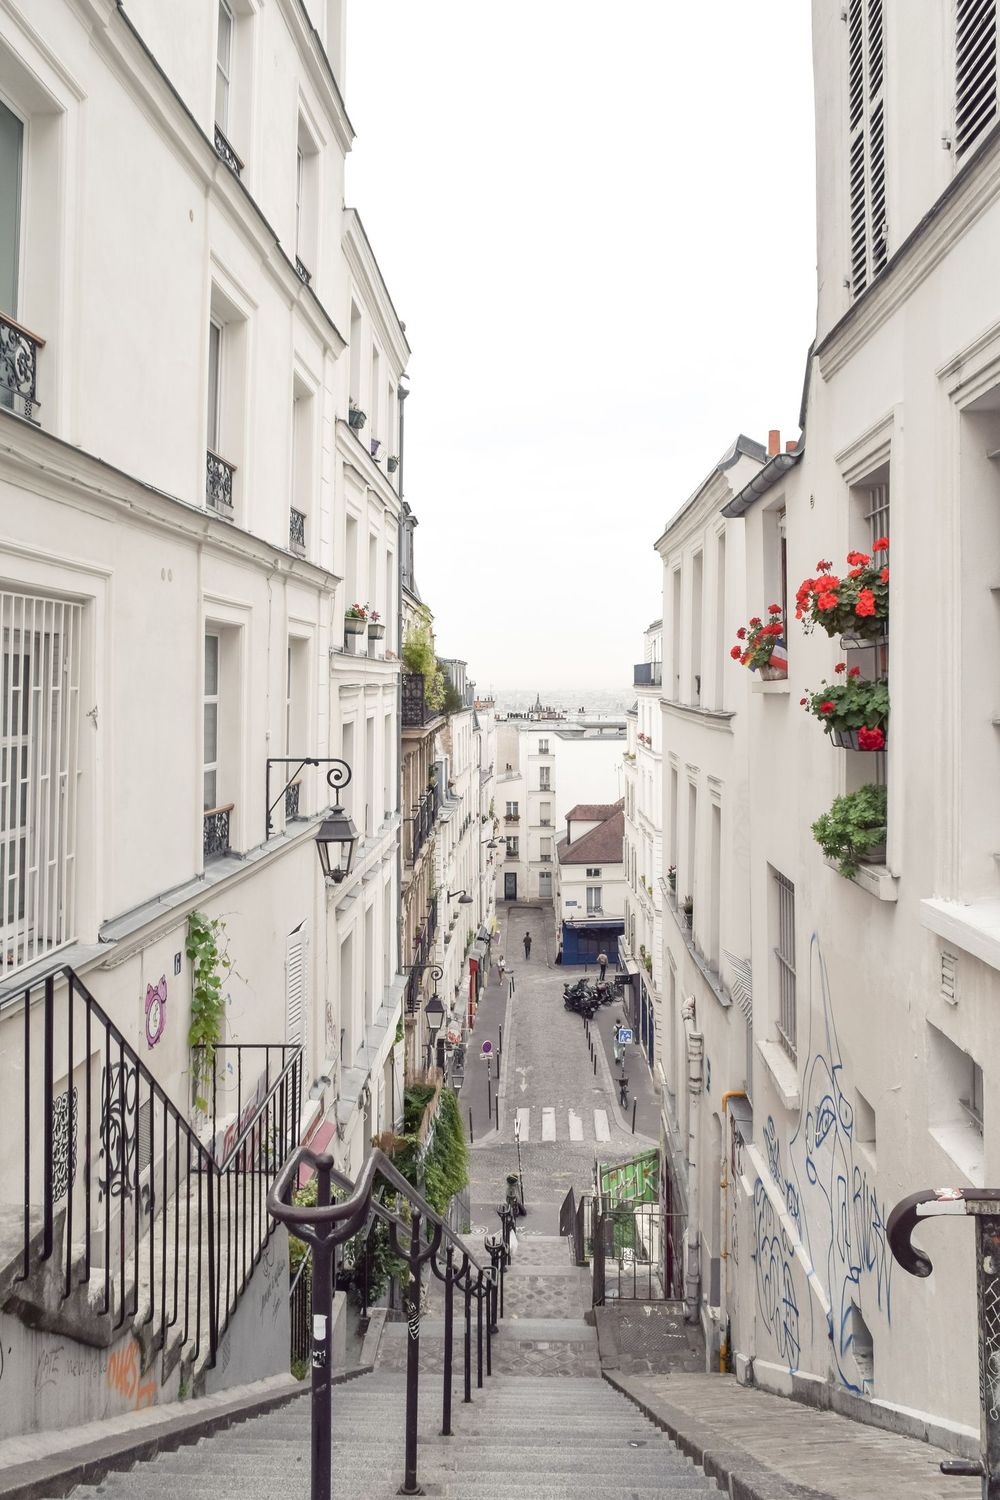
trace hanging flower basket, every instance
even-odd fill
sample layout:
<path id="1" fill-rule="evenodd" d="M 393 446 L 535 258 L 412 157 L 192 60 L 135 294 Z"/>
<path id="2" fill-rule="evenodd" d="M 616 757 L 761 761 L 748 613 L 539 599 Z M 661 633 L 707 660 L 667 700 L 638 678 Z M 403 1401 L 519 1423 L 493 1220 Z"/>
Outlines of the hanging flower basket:
<path id="1" fill-rule="evenodd" d="M 778 680 L 787 677 L 787 654 L 785 646 L 785 625 L 781 604 L 770 604 L 767 612 L 768 618 L 766 623 L 759 617 L 751 617 L 747 626 L 741 626 L 737 631 L 737 643 L 731 649 L 731 657 L 741 665 L 759 672 L 762 680 Z"/>
<path id="2" fill-rule="evenodd" d="M 842 578 L 832 573 L 832 562 L 824 560 L 817 562 L 817 575 L 804 580 L 797 591 L 795 615 L 808 633 L 817 624 L 830 636 L 856 635 L 866 640 L 880 639 L 886 632 L 889 610 L 889 570 L 886 560 L 889 544 L 888 537 L 881 537 L 874 542 L 871 554 L 856 551 L 848 552 L 846 560 L 848 571 Z"/>
<path id="3" fill-rule="evenodd" d="M 806 711 L 819 719 L 836 748 L 878 753 L 886 748 L 888 731 L 889 701 L 888 687 L 885 681 L 863 679 L 859 666 L 848 668 L 844 661 L 834 667 L 837 680 L 834 684 L 824 681 L 816 692 L 810 691 L 799 701 Z"/>

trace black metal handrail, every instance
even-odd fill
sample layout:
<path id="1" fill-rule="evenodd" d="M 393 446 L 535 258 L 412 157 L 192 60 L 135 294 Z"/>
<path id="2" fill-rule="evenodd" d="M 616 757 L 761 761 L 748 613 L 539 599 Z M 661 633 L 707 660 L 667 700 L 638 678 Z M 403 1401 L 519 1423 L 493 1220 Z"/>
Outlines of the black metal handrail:
<path id="1" fill-rule="evenodd" d="M 66 966 L 21 992 L 23 1105 L 23 1255 L 16 1298 L 27 1311 L 49 1295 L 45 1286 L 24 1285 L 45 1272 L 61 1235 L 59 1301 L 87 1288 L 73 1316 L 87 1318 L 93 1343 L 108 1345 L 129 1317 L 147 1355 L 168 1350 L 194 1367 L 207 1337 L 207 1366 L 215 1364 L 219 1341 L 275 1227 L 265 1212 L 266 1191 L 299 1138 L 302 1077 L 301 1048 L 282 1047 L 282 1065 L 235 1117 L 233 1132 L 216 1155 L 187 1118 L 71 967 Z M 166 980 L 147 989 L 146 1034 L 150 1048 L 158 1043 L 167 999 Z M 92 1298 L 89 1284 L 97 1278 L 99 1291 Z"/>
<path id="2" fill-rule="evenodd" d="M 406 1262 L 408 1271 L 407 1304 L 408 1319 L 404 1481 L 399 1494 L 422 1494 L 417 1479 L 417 1417 L 418 1409 L 421 1278 L 425 1264 L 445 1286 L 442 1436 L 451 1436 L 451 1400 L 455 1288 L 465 1292 L 464 1367 L 464 1401 L 471 1401 L 472 1301 L 477 1305 L 477 1387 L 483 1387 L 483 1299 L 486 1303 L 486 1376 L 492 1375 L 492 1336 L 497 1327 L 497 1278 L 493 1263 L 485 1266 L 381 1150 L 373 1149 L 355 1183 L 335 1170 L 332 1157 L 301 1147 L 285 1164 L 267 1195 L 268 1211 L 311 1248 L 313 1259 L 312 1292 L 312 1383 L 311 1500 L 331 1500 L 330 1332 L 332 1313 L 332 1285 L 336 1249 L 379 1218 L 388 1226 L 391 1252 Z M 297 1205 L 290 1200 L 304 1165 L 317 1174 L 317 1206 Z M 408 1219 L 387 1206 L 380 1196 L 386 1190 L 402 1200 Z M 344 1196 L 333 1202 L 334 1187 Z"/>

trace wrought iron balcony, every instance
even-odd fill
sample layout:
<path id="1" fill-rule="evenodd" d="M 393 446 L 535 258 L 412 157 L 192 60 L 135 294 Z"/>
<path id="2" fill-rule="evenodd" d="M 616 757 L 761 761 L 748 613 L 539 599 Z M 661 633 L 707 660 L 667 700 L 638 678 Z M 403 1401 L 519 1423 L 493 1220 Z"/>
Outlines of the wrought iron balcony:
<path id="1" fill-rule="evenodd" d="M 233 492 L 233 482 L 237 467 L 230 464 L 210 450 L 206 452 L 206 502 L 208 507 L 224 518 L 231 521 L 234 517 Z"/>
<path id="2" fill-rule="evenodd" d="M 423 674 L 403 672 L 402 677 L 402 727 L 421 727 L 435 717 L 426 704 L 424 688 L 425 682 Z"/>
<path id="3" fill-rule="evenodd" d="M 662 662 L 657 661 L 634 664 L 633 686 L 659 686 L 662 682 Z"/>
<path id="4" fill-rule="evenodd" d="M 286 788 L 285 795 L 285 817 L 286 821 L 297 818 L 299 813 L 301 783 L 296 782 Z"/>
<path id="5" fill-rule="evenodd" d="M 305 514 L 294 508 L 290 508 L 289 517 L 289 545 L 291 550 L 299 555 L 304 556 L 306 551 L 305 536 L 305 529 L 306 519 Z"/>
<path id="6" fill-rule="evenodd" d="M 410 832 L 405 856 L 408 863 L 414 863 L 422 848 L 433 830 L 439 807 L 439 797 L 436 787 L 428 789 L 414 806 L 412 819 L 406 821 Z"/>
<path id="7" fill-rule="evenodd" d="M 215 149 L 219 157 L 230 169 L 236 177 L 240 177 L 244 164 L 218 125 L 216 123 L 214 131 L 214 141 Z"/>
<path id="8" fill-rule="evenodd" d="M 295 269 L 297 274 L 305 285 L 309 285 L 311 281 L 311 274 L 299 257 L 295 257 Z"/>
<path id="9" fill-rule="evenodd" d="M 222 807 L 205 810 L 203 828 L 203 856 L 205 860 L 221 857 L 230 851 L 230 815 L 235 804 L 229 804 Z"/>
<path id="10" fill-rule="evenodd" d="M 35 409 L 38 405 L 37 396 L 37 360 L 39 350 L 44 347 L 45 341 L 4 315 L 0 313 L 0 404 L 37 424 Z"/>

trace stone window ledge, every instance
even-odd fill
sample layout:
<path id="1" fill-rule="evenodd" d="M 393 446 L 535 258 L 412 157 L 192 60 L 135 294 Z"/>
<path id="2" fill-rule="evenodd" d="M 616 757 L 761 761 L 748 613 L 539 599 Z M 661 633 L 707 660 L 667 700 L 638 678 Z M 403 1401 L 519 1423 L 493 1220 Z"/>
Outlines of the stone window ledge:
<path id="1" fill-rule="evenodd" d="M 758 1040 L 755 1045 L 770 1074 L 775 1087 L 785 1107 L 791 1111 L 798 1111 L 801 1106 L 801 1097 L 797 1067 L 778 1041 Z"/>
<path id="2" fill-rule="evenodd" d="M 893 874 L 886 865 L 861 864 L 855 874 L 850 877 L 840 876 L 841 879 L 846 879 L 882 902 L 896 902 L 898 898 L 898 877 Z M 828 867 L 840 874 L 837 862 L 829 858 L 824 858 Z"/>

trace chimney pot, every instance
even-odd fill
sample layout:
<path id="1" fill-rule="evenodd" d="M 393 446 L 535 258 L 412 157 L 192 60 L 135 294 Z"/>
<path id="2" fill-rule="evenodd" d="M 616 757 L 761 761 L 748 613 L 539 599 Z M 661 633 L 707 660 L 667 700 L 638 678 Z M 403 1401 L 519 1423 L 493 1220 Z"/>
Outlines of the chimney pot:
<path id="1" fill-rule="evenodd" d="M 772 457 L 778 454 L 781 448 L 781 441 L 780 430 L 774 429 L 770 429 L 768 436 L 768 456 Z"/>
<path id="2" fill-rule="evenodd" d="M 797 447 L 797 440 L 786 440 L 786 452 L 791 453 L 795 452 Z"/>

